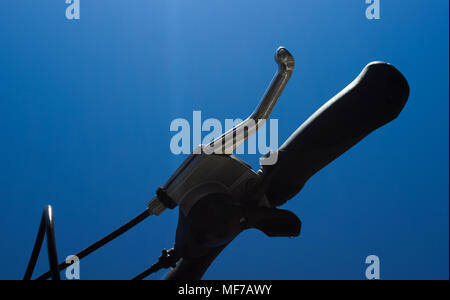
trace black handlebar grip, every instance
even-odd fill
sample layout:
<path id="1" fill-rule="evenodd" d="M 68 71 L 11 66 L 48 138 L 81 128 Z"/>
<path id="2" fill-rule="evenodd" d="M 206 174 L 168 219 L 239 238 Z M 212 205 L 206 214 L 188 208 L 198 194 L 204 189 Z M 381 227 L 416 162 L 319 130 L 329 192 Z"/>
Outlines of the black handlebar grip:
<path id="1" fill-rule="evenodd" d="M 278 152 L 277 162 L 273 165 L 266 165 L 262 167 L 263 180 L 269 202 L 275 206 L 282 205 L 298 193 L 309 178 L 373 131 L 395 119 L 402 110 L 409 96 L 409 87 L 406 79 L 394 66 L 383 62 L 372 62 L 366 66 L 359 76 L 348 86 L 325 104 L 297 129 L 280 148 Z"/>

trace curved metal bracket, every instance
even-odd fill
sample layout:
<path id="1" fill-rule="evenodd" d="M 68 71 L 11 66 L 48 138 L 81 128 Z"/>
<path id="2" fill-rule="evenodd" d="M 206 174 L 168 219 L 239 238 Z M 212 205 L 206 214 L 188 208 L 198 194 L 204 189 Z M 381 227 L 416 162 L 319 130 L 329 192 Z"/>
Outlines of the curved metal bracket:
<path id="1" fill-rule="evenodd" d="M 58 261 L 54 229 L 54 222 L 52 208 L 49 204 L 45 208 L 43 212 L 40 225 L 34 247 L 23 280 L 30 280 L 32 276 L 42 245 L 45 235 L 47 235 L 47 241 L 48 255 L 51 275 L 53 280 L 60 280 L 60 276 L 58 268 Z"/>

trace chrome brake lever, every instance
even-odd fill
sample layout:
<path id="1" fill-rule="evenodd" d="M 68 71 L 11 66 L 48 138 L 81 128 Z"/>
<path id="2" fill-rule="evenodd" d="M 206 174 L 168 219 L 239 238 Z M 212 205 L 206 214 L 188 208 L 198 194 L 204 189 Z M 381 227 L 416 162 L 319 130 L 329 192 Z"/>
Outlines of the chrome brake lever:
<path id="1" fill-rule="evenodd" d="M 248 165 L 231 155 L 237 147 L 243 143 L 260 128 L 266 122 L 292 74 L 294 69 L 295 63 L 293 56 L 283 47 L 278 47 L 274 58 L 278 66 L 278 70 L 256 109 L 248 118 L 207 145 L 199 145 L 193 152 L 180 166 L 173 174 L 162 188 L 158 189 L 157 195 L 148 203 L 148 210 L 150 214 L 160 215 L 166 208 L 180 207 L 186 215 L 199 198 L 211 193 L 218 192 L 230 194 L 239 199 L 245 184 L 250 180 L 258 180 L 259 175 L 251 169 Z M 210 155 L 212 154 L 228 154 L 226 155 Z"/>

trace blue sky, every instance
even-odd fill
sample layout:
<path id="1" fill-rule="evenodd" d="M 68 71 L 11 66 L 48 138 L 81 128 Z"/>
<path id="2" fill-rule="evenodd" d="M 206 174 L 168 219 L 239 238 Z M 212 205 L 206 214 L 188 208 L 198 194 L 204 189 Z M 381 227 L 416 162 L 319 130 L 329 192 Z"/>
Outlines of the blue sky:
<path id="1" fill-rule="evenodd" d="M 65 19 L 65 0 L 7 0 L 0 3 L 0 198 L 1 246 L 0 279 L 18 279 L 22 277 L 33 245 L 43 207 L 50 203 L 55 211 L 56 235 L 60 260 L 88 245 L 144 210 L 157 187 L 165 182 L 184 157 L 171 154 L 169 145 L 172 134 L 168 128 L 174 118 L 192 119 L 192 110 L 201 110 L 204 118 L 244 118 L 253 110 L 275 72 L 273 53 L 278 46 L 285 45 L 296 58 L 296 70 L 271 117 L 279 119 L 280 144 L 311 114 L 355 78 L 366 64 L 375 59 L 393 63 L 407 78 L 411 87 L 410 99 L 399 118 L 374 133 L 312 178 L 301 192 L 283 207 L 294 211 L 303 221 L 302 237 L 272 239 L 255 230 L 244 232 L 221 254 L 205 275 L 205 279 L 364 279 L 366 255 L 375 254 L 381 258 L 381 279 L 449 279 L 449 80 L 448 1 L 381 1 L 381 19 L 369 21 L 365 17 L 366 4 L 364 0 L 240 1 L 205 1 L 81 0 L 81 20 Z M 160 249 L 173 246 L 178 211 L 174 210 L 149 220 L 81 262 L 82 279 L 127 279 L 144 270 L 160 255 Z M 40 274 L 49 267 L 44 251 L 35 272 Z M 258 155 L 242 155 L 253 167 L 258 168 Z M 163 277 L 163 270 L 151 278 L 156 279 Z"/>

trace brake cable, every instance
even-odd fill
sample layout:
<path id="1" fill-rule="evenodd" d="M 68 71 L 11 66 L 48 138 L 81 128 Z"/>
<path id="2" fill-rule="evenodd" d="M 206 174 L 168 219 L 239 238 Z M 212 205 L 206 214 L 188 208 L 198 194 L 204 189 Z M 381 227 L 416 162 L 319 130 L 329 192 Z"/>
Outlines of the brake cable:
<path id="1" fill-rule="evenodd" d="M 59 272 L 65 269 L 74 263 L 73 261 L 70 263 L 65 262 L 58 264 L 58 260 L 56 248 L 54 228 L 54 220 L 51 206 L 47 206 L 44 210 L 34 247 L 23 280 L 30 280 L 32 276 L 41 248 L 46 233 L 47 235 L 48 254 L 50 265 L 50 270 L 37 278 L 37 280 L 45 280 L 51 277 L 55 280 L 59 280 L 60 276 Z M 136 217 L 111 233 L 89 246 L 75 255 L 80 260 L 118 237 L 140 223 L 152 214 L 147 209 Z"/>
<path id="2" fill-rule="evenodd" d="M 180 257 L 179 256 L 175 254 L 175 250 L 173 248 L 169 250 L 163 249 L 161 255 L 156 263 L 146 270 L 132 279 L 133 280 L 141 280 L 147 277 L 151 274 L 156 272 L 164 268 L 166 269 L 171 267 L 175 268 L 176 264 Z"/>

